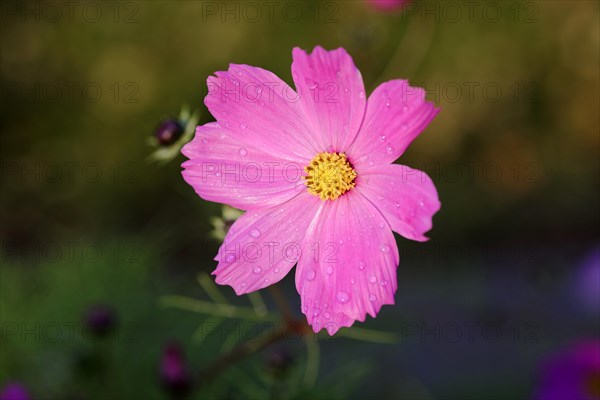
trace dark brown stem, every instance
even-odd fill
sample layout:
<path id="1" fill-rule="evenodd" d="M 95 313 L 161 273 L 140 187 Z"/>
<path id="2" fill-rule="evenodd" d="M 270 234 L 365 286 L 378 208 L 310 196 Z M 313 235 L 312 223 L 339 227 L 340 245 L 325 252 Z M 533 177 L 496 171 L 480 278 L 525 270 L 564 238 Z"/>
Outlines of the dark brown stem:
<path id="1" fill-rule="evenodd" d="M 294 317 L 288 302 L 285 297 L 278 285 L 272 285 L 267 288 L 273 297 L 284 319 L 287 323 L 294 321 Z"/>
<path id="2" fill-rule="evenodd" d="M 230 366 L 236 362 L 288 337 L 296 338 L 304 335 L 310 331 L 309 327 L 304 322 L 294 321 L 288 321 L 283 327 L 273 332 L 269 331 L 258 337 L 250 341 L 244 342 L 238 345 L 231 351 L 218 358 L 200 373 L 200 383 L 206 383 L 211 381 Z"/>

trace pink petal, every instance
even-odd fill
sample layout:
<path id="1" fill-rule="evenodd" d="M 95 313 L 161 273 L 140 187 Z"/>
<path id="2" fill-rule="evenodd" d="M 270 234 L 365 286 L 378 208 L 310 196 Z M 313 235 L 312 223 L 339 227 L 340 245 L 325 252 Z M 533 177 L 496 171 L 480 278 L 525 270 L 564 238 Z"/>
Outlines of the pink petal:
<path id="1" fill-rule="evenodd" d="M 247 212 L 232 225 L 215 259 L 219 264 L 213 273 L 216 277 L 216 283 L 224 285 L 231 285 L 238 295 L 258 290 L 277 282 L 283 278 L 297 262 L 300 255 L 300 243 L 323 202 L 318 198 L 304 192 L 285 203 L 271 208 Z"/>
<path id="2" fill-rule="evenodd" d="M 218 123 L 211 123 L 197 127 L 195 138 L 183 147 L 182 152 L 189 160 L 183 163 L 183 176 L 186 182 L 191 185 L 200 196 L 206 200 L 227 204 L 244 210 L 271 206 L 283 203 L 294 196 L 301 190 L 306 190 L 304 182 L 301 177 L 303 164 L 275 157 L 252 145 L 240 142 L 231 132 L 223 130 Z"/>
<path id="3" fill-rule="evenodd" d="M 432 228 L 432 217 L 439 210 L 441 206 L 435 186 L 426 173 L 401 165 L 392 164 L 374 167 L 360 173 L 357 179 L 357 185 L 355 189 L 369 199 L 385 217 L 394 231 L 407 238 L 418 241 L 425 241 L 429 239 L 423 235 Z"/>
<path id="4" fill-rule="evenodd" d="M 293 77 L 308 124 L 313 130 L 320 151 L 344 151 L 353 140 L 359 129 L 364 115 L 366 100 L 364 85 L 361 74 L 354 64 L 352 59 L 343 48 L 327 51 L 318 45 L 310 55 L 299 48 L 294 48 L 292 69 Z"/>
<path id="5" fill-rule="evenodd" d="M 317 151 L 317 147 L 306 124 L 305 118 L 297 95 L 293 89 L 271 72 L 252 66 L 231 64 L 227 72 L 218 72 L 207 79 L 208 93 L 205 99 L 205 104 L 217 121 L 241 143 L 254 145 L 280 158 L 297 161 L 302 160 L 306 161 L 311 159 Z"/>
<path id="6" fill-rule="evenodd" d="M 409 86 L 406 80 L 392 80 L 384 83 L 377 87 L 368 99 L 365 117 L 359 133 L 348 150 L 353 165 L 358 168 L 366 168 L 378 164 L 387 164 L 392 162 L 400 156 L 414 139 L 418 136 L 439 112 L 432 103 L 425 101 L 425 93 L 423 89 Z"/>
<path id="7" fill-rule="evenodd" d="M 391 229 L 381 214 L 367 199 L 355 191 L 350 191 L 334 201 L 326 202 L 320 213 L 317 224 L 312 225 L 303 243 L 303 253 L 298 265 L 296 275 L 296 285 L 302 299 L 302 310 L 316 333 L 324 327 L 332 335 L 342 326 L 350 327 L 355 320 L 364 321 L 367 313 L 374 317 L 379 311 L 383 304 L 394 304 L 394 294 L 397 287 L 396 274 L 399 259 L 398 250 Z"/>

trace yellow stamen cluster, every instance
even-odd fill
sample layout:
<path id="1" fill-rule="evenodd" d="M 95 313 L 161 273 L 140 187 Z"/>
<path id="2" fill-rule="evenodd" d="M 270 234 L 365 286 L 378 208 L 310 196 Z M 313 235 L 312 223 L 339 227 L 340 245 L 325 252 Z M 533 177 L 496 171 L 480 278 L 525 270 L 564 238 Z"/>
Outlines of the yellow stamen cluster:
<path id="1" fill-rule="evenodd" d="M 318 196 L 323 200 L 335 200 L 355 186 L 356 173 L 347 159 L 345 153 L 331 153 L 323 152 L 317 154 L 304 169 L 307 174 L 304 178 L 309 193 Z"/>

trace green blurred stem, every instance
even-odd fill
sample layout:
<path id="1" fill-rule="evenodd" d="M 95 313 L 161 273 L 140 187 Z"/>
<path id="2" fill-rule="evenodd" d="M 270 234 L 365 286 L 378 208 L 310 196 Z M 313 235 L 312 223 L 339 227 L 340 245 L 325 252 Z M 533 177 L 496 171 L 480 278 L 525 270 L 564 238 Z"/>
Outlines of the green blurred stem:
<path id="1" fill-rule="evenodd" d="M 159 305 L 163 307 L 172 307 L 219 317 L 244 319 L 251 321 L 270 321 L 275 322 L 280 321 L 280 317 L 276 314 L 267 312 L 261 315 L 257 314 L 254 308 L 246 307 L 240 307 L 228 304 L 216 303 L 206 301 L 198 300 L 183 296 L 171 295 L 173 296 L 162 296 L 159 300 Z"/>
<path id="2" fill-rule="evenodd" d="M 272 285 L 267 288 L 273 297 L 285 321 L 288 322 L 293 321 L 294 317 L 288 302 L 280 288 L 276 285 Z"/>
<path id="3" fill-rule="evenodd" d="M 306 368 L 303 381 L 303 385 L 308 388 L 311 388 L 315 386 L 318 374 L 320 359 L 320 351 L 319 344 L 315 340 L 316 336 L 312 335 L 306 335 L 305 340 L 307 351 L 307 357 Z"/>
<path id="4" fill-rule="evenodd" d="M 418 68 L 427 54 L 431 45 L 435 31 L 435 24 L 424 24 L 416 18 L 411 18 L 401 40 L 398 43 L 381 72 L 373 83 L 373 89 L 385 80 L 391 79 L 390 76 L 393 76 L 394 68 L 398 66 L 402 62 L 402 69 L 407 76 L 412 76 L 413 72 Z M 413 40 L 416 36 L 420 39 L 417 41 Z M 406 57 L 407 53 L 412 56 L 410 58 Z"/>

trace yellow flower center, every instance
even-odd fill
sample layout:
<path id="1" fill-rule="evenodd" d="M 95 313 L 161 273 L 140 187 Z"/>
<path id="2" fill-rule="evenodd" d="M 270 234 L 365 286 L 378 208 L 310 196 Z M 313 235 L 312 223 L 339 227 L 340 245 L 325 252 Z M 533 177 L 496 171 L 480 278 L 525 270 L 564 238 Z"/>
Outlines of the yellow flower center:
<path id="1" fill-rule="evenodd" d="M 318 196 L 323 200 L 335 200 L 355 186 L 355 179 L 357 175 L 344 153 L 333 153 L 323 152 L 317 154 L 304 169 L 307 174 L 304 178 L 309 193 Z"/>

